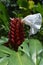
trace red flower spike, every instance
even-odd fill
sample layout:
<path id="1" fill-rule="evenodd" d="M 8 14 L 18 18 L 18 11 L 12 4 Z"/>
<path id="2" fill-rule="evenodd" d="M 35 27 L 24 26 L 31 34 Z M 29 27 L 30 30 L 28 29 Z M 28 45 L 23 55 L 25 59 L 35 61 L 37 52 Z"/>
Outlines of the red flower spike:
<path id="1" fill-rule="evenodd" d="M 18 48 L 18 46 L 20 46 L 24 40 L 24 31 L 23 22 L 22 24 L 21 19 L 17 18 L 13 18 L 13 21 L 12 19 L 10 23 L 10 27 L 9 38 L 9 42 L 14 49 L 15 50 L 19 49 Z"/>

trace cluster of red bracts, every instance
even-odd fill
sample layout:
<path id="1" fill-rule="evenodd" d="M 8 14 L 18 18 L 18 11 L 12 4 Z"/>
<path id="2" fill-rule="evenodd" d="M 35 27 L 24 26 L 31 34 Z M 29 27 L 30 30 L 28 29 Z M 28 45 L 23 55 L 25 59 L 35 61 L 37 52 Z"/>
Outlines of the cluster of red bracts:
<path id="1" fill-rule="evenodd" d="M 14 18 L 14 19 L 10 21 L 10 31 L 8 36 L 9 38 L 9 42 L 12 47 L 16 50 L 18 47 L 19 46 L 21 45 L 24 40 L 24 27 L 22 21 L 21 23 L 21 19 L 17 18 Z"/>

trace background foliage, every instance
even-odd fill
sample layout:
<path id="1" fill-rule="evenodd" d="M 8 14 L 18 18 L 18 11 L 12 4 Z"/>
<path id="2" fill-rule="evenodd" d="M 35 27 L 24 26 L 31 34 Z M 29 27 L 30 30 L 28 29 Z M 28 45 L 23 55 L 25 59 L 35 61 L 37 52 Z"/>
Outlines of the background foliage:
<path id="1" fill-rule="evenodd" d="M 41 0 L 36 0 L 38 1 L 34 0 L 0 0 L 0 65 L 29 65 L 27 64 L 34 65 L 43 65 L 43 1 Z M 42 17 L 42 26 L 39 32 L 36 34 L 29 37 L 29 29 L 30 27 L 26 25 L 24 25 L 26 34 L 25 35 L 26 40 L 25 40 L 21 46 L 19 47 L 18 52 L 16 52 L 8 48 L 7 48 L 4 46 L 2 45 L 8 41 L 8 37 L 9 27 L 10 17 L 13 17 L 11 18 L 16 17 L 23 18 L 28 15 L 31 14 L 35 14 L 36 13 L 41 13 Z"/>

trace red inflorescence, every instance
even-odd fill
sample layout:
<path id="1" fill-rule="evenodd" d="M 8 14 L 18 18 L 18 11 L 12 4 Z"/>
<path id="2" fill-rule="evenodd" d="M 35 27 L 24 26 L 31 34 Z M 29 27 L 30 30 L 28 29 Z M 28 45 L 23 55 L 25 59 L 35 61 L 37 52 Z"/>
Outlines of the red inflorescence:
<path id="1" fill-rule="evenodd" d="M 22 24 L 21 19 L 15 18 L 14 19 L 10 21 L 10 28 L 9 37 L 9 41 L 13 48 L 15 49 L 17 46 L 17 49 L 20 44 L 21 46 L 21 44 L 24 40 L 24 31 L 23 22 Z"/>

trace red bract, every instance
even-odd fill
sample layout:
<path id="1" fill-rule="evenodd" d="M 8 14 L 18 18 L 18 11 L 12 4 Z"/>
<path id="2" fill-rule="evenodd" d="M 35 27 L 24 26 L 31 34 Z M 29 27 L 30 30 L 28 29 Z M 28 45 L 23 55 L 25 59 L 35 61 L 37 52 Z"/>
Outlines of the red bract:
<path id="1" fill-rule="evenodd" d="M 17 47 L 21 45 L 24 40 L 24 31 L 23 22 L 22 24 L 21 19 L 15 18 L 14 19 L 10 21 L 10 27 L 9 38 L 9 42 L 15 50 L 16 49 L 19 48 Z"/>

